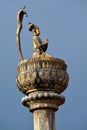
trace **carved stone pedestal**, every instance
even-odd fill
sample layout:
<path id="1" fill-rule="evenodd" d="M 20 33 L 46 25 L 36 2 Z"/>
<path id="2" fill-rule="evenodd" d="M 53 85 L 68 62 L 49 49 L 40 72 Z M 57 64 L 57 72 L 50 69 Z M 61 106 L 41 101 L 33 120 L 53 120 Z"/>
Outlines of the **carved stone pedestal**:
<path id="1" fill-rule="evenodd" d="M 26 96 L 22 98 L 22 104 L 27 107 L 28 107 L 31 112 L 33 112 L 34 116 L 34 130 L 55 130 L 55 111 L 57 111 L 59 106 L 63 104 L 65 102 L 65 98 L 61 94 L 67 87 L 69 78 L 67 72 L 66 73 L 67 66 L 63 60 L 56 58 L 51 57 L 47 57 L 39 56 L 41 57 L 37 57 L 21 61 L 18 65 L 17 70 L 17 75 L 16 82 L 19 89 L 19 90 L 23 92 Z"/>
<path id="2" fill-rule="evenodd" d="M 32 92 L 27 96 L 22 99 L 22 101 L 23 105 L 29 108 L 32 113 L 33 111 L 34 117 L 34 130 L 55 130 L 55 111 L 58 110 L 58 106 L 62 105 L 64 103 L 65 99 L 64 97 L 53 91 L 48 91 L 42 90 L 44 91 L 38 91 Z"/>

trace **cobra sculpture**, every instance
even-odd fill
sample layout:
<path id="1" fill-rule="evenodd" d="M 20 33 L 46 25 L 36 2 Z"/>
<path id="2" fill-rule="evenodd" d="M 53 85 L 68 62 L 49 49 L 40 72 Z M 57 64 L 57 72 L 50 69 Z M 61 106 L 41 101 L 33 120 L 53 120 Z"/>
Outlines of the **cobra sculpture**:
<path id="1" fill-rule="evenodd" d="M 23 56 L 21 48 L 21 44 L 20 37 L 20 33 L 22 29 L 22 26 L 23 16 L 26 15 L 26 18 L 28 16 L 26 11 L 25 8 L 26 6 L 23 7 L 23 8 L 18 11 L 17 16 L 17 20 L 18 26 L 16 32 L 16 40 L 18 48 L 20 59 L 21 60 L 23 60 Z"/>

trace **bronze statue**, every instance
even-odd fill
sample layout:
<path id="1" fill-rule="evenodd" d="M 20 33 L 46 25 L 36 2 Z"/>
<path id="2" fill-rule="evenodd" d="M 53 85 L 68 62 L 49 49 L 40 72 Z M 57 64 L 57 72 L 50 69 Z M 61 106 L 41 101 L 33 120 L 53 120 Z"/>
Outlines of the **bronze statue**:
<path id="1" fill-rule="evenodd" d="M 26 14 L 26 16 L 28 16 L 26 10 L 25 9 L 25 5 L 24 8 L 20 9 L 18 13 L 17 14 L 17 20 L 18 26 L 16 32 L 16 40 L 17 44 L 20 57 L 20 60 L 23 60 L 23 56 L 21 48 L 20 35 L 20 34 L 22 27 L 22 22 L 24 14 Z"/>
<path id="2" fill-rule="evenodd" d="M 40 35 L 40 31 L 39 27 L 34 24 L 30 23 L 29 24 L 29 31 L 33 32 L 33 44 L 34 50 L 33 57 L 38 57 L 42 56 L 45 57 L 45 56 L 52 57 L 52 56 L 46 53 L 45 53 L 47 49 L 48 45 L 48 40 L 49 39 L 45 38 L 43 43 L 39 36 Z M 26 16 L 28 16 L 26 10 L 25 9 L 25 5 L 24 8 L 20 9 L 17 14 L 17 20 L 18 26 L 16 32 L 16 40 L 18 48 L 20 59 L 22 62 L 23 58 L 24 60 L 21 48 L 20 34 L 22 27 L 23 16 L 26 14 Z"/>
<path id="3" fill-rule="evenodd" d="M 48 44 L 48 39 L 46 39 L 48 38 L 44 39 L 44 43 L 43 44 L 40 38 L 39 39 L 40 31 L 39 27 L 38 27 L 35 25 L 31 23 L 29 23 L 29 31 L 32 31 L 33 33 L 33 41 L 34 51 L 39 53 L 40 54 L 41 54 L 47 50 Z"/>

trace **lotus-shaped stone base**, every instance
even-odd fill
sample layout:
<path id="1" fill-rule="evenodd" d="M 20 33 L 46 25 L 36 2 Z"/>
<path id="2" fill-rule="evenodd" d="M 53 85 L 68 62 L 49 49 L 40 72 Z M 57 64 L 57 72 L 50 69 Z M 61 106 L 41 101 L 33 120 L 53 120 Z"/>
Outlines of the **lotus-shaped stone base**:
<path id="1" fill-rule="evenodd" d="M 21 61 L 18 65 L 17 69 L 17 73 L 16 82 L 19 89 L 21 91 L 25 94 L 28 95 L 29 92 L 37 90 L 52 90 L 58 93 L 59 94 L 65 90 L 68 84 L 69 78 L 69 77 L 66 71 L 67 67 L 67 66 L 63 60 L 57 58 L 49 57 L 34 57 L 36 58 L 32 58 L 25 60 Z"/>

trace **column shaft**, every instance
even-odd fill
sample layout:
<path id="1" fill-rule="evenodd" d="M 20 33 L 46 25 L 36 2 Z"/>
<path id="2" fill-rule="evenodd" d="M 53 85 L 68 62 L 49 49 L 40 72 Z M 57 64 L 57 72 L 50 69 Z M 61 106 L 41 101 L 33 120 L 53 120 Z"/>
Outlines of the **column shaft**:
<path id="1" fill-rule="evenodd" d="M 51 109 L 39 109 L 41 110 L 36 110 L 32 113 L 34 113 L 34 130 L 55 130 L 55 111 Z"/>

